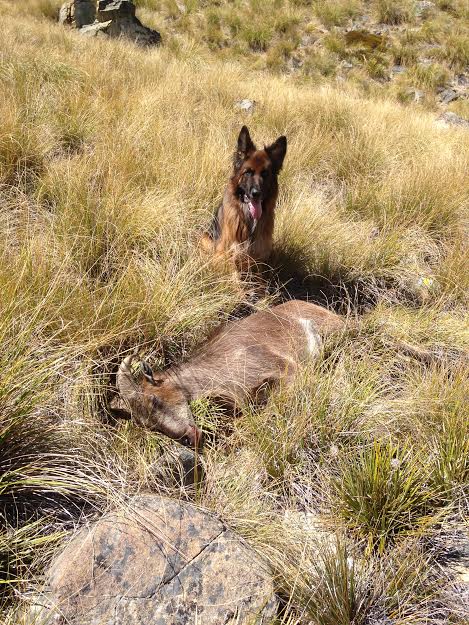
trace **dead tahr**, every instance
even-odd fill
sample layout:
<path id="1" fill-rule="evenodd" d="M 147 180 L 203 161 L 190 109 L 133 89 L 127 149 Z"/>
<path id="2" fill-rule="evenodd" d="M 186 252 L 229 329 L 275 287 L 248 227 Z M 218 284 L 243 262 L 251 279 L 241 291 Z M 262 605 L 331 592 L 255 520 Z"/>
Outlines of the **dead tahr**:
<path id="1" fill-rule="evenodd" d="M 226 404 L 236 406 L 282 380 L 289 383 L 301 363 L 319 354 L 323 336 L 342 329 L 345 324 L 343 319 L 334 313 L 317 305 L 301 301 L 291 301 L 221 326 L 213 337 L 206 343 L 186 362 L 162 372 L 153 372 L 148 363 L 142 362 L 143 380 L 139 383 L 135 380 L 131 370 L 132 356 L 126 357 L 120 365 L 117 375 L 117 384 L 120 395 L 120 401 L 138 424 L 147 429 L 160 432 L 189 446 L 197 447 L 201 440 L 201 433 L 195 422 L 188 403 L 196 398 L 208 397 L 220 399 Z"/>

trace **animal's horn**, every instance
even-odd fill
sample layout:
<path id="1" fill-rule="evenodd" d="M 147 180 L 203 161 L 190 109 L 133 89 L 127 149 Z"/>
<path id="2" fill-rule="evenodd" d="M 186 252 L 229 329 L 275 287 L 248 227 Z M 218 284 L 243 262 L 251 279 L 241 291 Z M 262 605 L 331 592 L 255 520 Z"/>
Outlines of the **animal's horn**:
<path id="1" fill-rule="evenodd" d="M 123 399 L 129 401 L 127 402 L 135 401 L 136 396 L 139 391 L 139 388 L 133 377 L 130 366 L 135 355 L 134 353 L 127 356 L 120 364 L 117 374 L 117 386 L 120 394 Z"/>

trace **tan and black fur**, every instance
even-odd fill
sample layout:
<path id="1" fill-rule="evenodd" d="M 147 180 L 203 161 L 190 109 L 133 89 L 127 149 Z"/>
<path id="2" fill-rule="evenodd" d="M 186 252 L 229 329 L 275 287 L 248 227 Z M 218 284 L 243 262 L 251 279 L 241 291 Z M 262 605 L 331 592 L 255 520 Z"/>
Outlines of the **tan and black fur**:
<path id="1" fill-rule="evenodd" d="M 278 194 L 278 175 L 282 167 L 287 148 L 286 136 L 281 136 L 272 144 L 259 151 L 252 141 L 247 127 L 243 125 L 238 138 L 237 149 L 234 156 L 233 173 L 225 190 L 221 206 L 217 209 L 209 232 L 204 235 L 201 242 L 204 249 L 222 257 L 231 258 L 239 271 L 246 271 L 255 264 L 267 262 L 272 252 L 275 208 Z M 262 212 L 258 220 L 252 216 L 257 212 Z"/>

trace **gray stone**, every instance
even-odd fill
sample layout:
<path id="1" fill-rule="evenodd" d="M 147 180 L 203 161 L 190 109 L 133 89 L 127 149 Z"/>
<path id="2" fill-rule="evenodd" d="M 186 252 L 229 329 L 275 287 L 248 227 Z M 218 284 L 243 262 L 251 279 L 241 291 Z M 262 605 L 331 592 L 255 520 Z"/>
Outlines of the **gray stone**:
<path id="1" fill-rule="evenodd" d="M 440 102 L 444 104 L 447 104 L 457 99 L 458 99 L 459 95 L 455 90 L 448 88 L 442 91 L 439 95 Z"/>
<path id="2" fill-rule="evenodd" d="M 301 68 L 304 64 L 304 62 L 302 58 L 296 56 L 292 56 L 290 61 L 292 69 L 297 69 Z"/>
<path id="3" fill-rule="evenodd" d="M 237 102 L 236 103 L 236 107 L 241 110 L 248 113 L 253 113 L 256 106 L 256 102 L 253 100 L 248 99 L 244 99 Z"/>
<path id="4" fill-rule="evenodd" d="M 190 487 L 201 482 L 204 476 L 204 469 L 199 454 L 176 443 L 177 444 L 170 444 L 163 455 L 158 458 L 151 466 L 153 475 L 161 480 L 166 479 L 171 475 L 174 485 L 179 486 Z"/>
<path id="5" fill-rule="evenodd" d="M 456 77 L 455 82 L 458 86 L 462 87 L 466 87 L 469 86 L 469 77 L 465 74 L 458 74 Z"/>
<path id="6" fill-rule="evenodd" d="M 112 23 L 112 20 L 105 22 L 99 22 L 97 21 L 92 24 L 87 25 L 81 28 L 79 32 L 86 36 L 92 37 L 107 36 L 111 33 L 108 33 Z"/>
<path id="7" fill-rule="evenodd" d="M 420 103 L 423 100 L 424 96 L 424 92 L 418 89 L 414 88 L 410 88 L 407 92 L 408 95 L 411 100 L 416 103 Z"/>
<path id="8" fill-rule="evenodd" d="M 427 16 L 431 10 L 435 7 L 435 3 L 430 1 L 431 0 L 420 0 L 415 3 L 415 14 L 419 17 Z"/>
<path id="9" fill-rule="evenodd" d="M 48 575 L 47 601 L 49 608 L 43 610 L 45 619 L 50 619 L 51 613 L 57 614 L 57 621 L 73 625 L 95 625 L 107 623 L 114 625 L 187 625 L 198 622 L 210 625 L 233 622 L 243 625 L 266 625 L 276 616 L 277 604 L 270 576 L 253 551 L 218 519 L 192 505 L 156 496 L 137 496 L 125 509 L 105 515 L 94 526 L 80 530 L 51 565 Z"/>
<path id="10" fill-rule="evenodd" d="M 149 46 L 161 44 L 161 37 L 158 32 L 143 25 L 135 15 L 136 8 L 131 0 L 99 0 L 97 8 L 97 22 L 111 22 L 105 29 L 105 33 L 111 37 L 124 37 L 133 41 L 139 45 L 144 46 Z"/>
<path id="11" fill-rule="evenodd" d="M 117 37 L 125 37 L 140 45 L 145 46 L 157 45 L 161 43 L 161 37 L 158 32 L 143 25 L 136 16 L 136 9 L 132 0 L 99 0 L 96 4 L 96 0 L 70 0 L 61 7 L 59 14 L 59 23 L 66 24 L 77 28 L 81 34 L 92 37 L 102 36 Z"/>
<path id="12" fill-rule="evenodd" d="M 457 126 L 462 127 L 469 128 L 469 120 L 464 119 L 453 112 L 447 111 L 441 115 L 436 121 L 437 125 L 442 127 Z"/>
<path id="13" fill-rule="evenodd" d="M 405 67 L 401 65 L 394 65 L 391 70 L 393 74 L 401 74 L 406 72 L 407 71 L 406 67 Z"/>
<path id="14" fill-rule="evenodd" d="M 62 24 L 71 26 L 78 29 L 85 25 L 93 23 L 96 17 L 96 0 L 69 0 L 63 4 L 59 12 L 59 23 Z"/>
<path id="15" fill-rule="evenodd" d="M 178 472 L 176 475 L 184 486 L 189 486 L 201 480 L 203 473 L 203 467 L 200 461 L 200 459 L 193 450 L 182 447 L 178 449 L 178 461 L 176 469 Z"/>
<path id="16" fill-rule="evenodd" d="M 118 19 L 124 17 L 124 16 L 135 17 L 136 8 L 132 0 L 98 0 L 98 12 L 97 17 L 98 21 L 106 21 L 112 19 Z"/>

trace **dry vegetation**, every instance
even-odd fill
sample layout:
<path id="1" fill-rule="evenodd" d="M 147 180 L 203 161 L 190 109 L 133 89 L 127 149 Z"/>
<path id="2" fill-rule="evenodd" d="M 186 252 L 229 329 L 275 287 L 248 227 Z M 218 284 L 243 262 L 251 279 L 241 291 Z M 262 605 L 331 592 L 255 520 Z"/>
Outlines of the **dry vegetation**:
<path id="1" fill-rule="evenodd" d="M 143 489 L 194 501 L 220 515 L 270 561 L 286 608 L 279 623 L 325 625 L 463 623 L 467 617 L 461 597 L 437 565 L 441 544 L 467 524 L 469 463 L 467 292 L 468 132 L 437 127 L 431 114 L 384 99 L 367 98 L 351 80 L 338 88 L 303 84 L 294 77 L 248 70 L 228 46 L 214 54 L 203 46 L 208 30 L 190 30 L 200 20 L 228 19 L 230 7 L 216 4 L 172 18 L 187 25 L 187 34 L 171 37 L 174 27 L 166 23 L 166 47 L 144 52 L 125 42 L 89 41 L 50 22 L 58 2 L 35 0 L 18 4 L 1 0 L 2 42 L 0 54 L 0 292 L 0 561 L 3 623 L 22 623 L 21 612 L 53 548 L 73 526 Z M 193 489 L 180 485 L 170 469 L 178 445 L 126 423 L 110 424 L 105 407 L 114 367 L 126 350 L 138 344 L 155 365 L 179 360 L 243 302 L 231 275 L 216 273 L 197 252 L 197 233 L 208 223 L 230 168 L 230 155 L 239 127 L 247 121 L 256 139 L 268 141 L 284 133 L 290 141 L 282 181 L 275 238 L 277 282 L 294 276 L 290 286 L 362 320 L 326 346 L 319 362 L 303 371 L 293 388 L 278 389 L 264 406 L 247 406 L 233 425 L 218 407 L 202 401 L 192 406 L 200 424 L 213 435 L 204 452 L 205 479 Z M 326 24 L 341 22 L 362 3 L 314 3 L 314 15 Z M 292 1 L 281 15 L 283 32 L 294 32 L 312 6 Z M 410 4 L 381 2 L 372 5 L 390 22 L 406 20 Z M 457 20 L 464 7 L 454 2 L 440 2 L 436 18 Z M 310 519 L 335 532 L 336 542 L 319 545 Z M 245 96 L 258 102 L 250 118 L 235 109 L 235 102 Z M 248 9 L 235 42 L 268 39 L 270 35 L 246 33 Z M 162 2 L 139 2 L 147 19 Z M 448 46 L 444 69 L 464 44 Z M 264 9 L 269 18 L 258 22 L 271 30 L 276 12 Z M 265 65 L 271 41 L 263 54 L 255 52 Z M 426 357 L 414 358 L 403 343 Z M 172 1 L 160 10 L 175 11 Z M 267 306 L 275 294 L 256 305 Z"/>
<path id="2" fill-rule="evenodd" d="M 462 97 L 443 107 L 469 119 L 467 94 L 469 59 L 469 6 L 466 0 L 437 0 L 425 3 L 418 0 L 233 0 L 136 0 L 141 18 L 162 32 L 174 48 L 194 42 L 201 50 L 209 50 L 219 58 L 229 60 L 234 58 L 252 68 L 290 75 L 295 81 L 317 85 L 332 81 L 352 83 L 364 94 L 378 98 L 391 97 L 403 102 L 418 102 L 418 106 L 434 111 L 439 110 L 440 98 L 439 91 L 454 86 L 466 93 L 466 98 Z M 348 39 L 347 30 L 364 30 L 365 36 Z"/>

